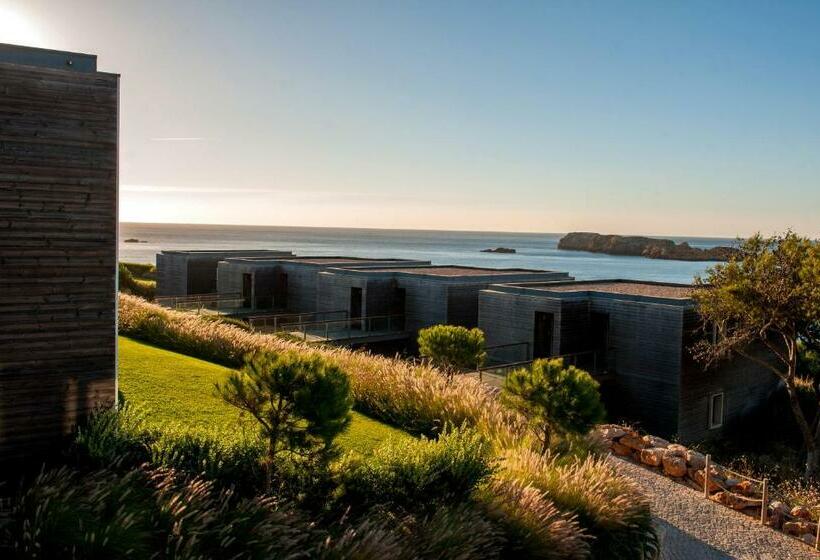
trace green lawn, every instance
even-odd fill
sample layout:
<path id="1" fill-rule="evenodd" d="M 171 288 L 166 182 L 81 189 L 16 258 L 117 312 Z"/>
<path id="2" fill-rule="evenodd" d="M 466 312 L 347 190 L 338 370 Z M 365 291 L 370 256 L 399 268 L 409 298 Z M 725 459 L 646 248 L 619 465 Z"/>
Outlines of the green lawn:
<path id="1" fill-rule="evenodd" d="M 216 364 L 161 349 L 124 337 L 119 337 L 119 386 L 128 401 L 146 407 L 150 412 L 150 421 L 160 425 L 171 423 L 193 426 L 208 426 L 233 431 L 238 429 L 238 411 L 225 403 L 214 393 L 214 384 L 225 377 L 231 370 Z M 366 454 L 388 437 L 408 438 L 412 437 L 400 430 L 355 412 L 350 427 L 338 440 L 344 449 Z"/>

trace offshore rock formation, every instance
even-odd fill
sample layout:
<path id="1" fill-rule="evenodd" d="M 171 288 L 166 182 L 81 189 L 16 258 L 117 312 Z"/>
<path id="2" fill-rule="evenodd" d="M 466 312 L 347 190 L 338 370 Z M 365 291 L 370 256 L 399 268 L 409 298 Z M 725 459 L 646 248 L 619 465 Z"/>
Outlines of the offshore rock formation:
<path id="1" fill-rule="evenodd" d="M 693 248 L 686 242 L 678 244 L 671 240 L 634 236 L 606 235 L 587 232 L 573 232 L 566 235 L 559 241 L 558 248 L 564 250 L 582 251 L 627 256 L 640 256 L 648 258 L 673 260 L 694 261 L 727 261 L 739 252 L 734 248 L 721 246 L 708 249 Z"/>
<path id="2" fill-rule="evenodd" d="M 504 247 L 499 247 L 495 248 L 484 249 L 480 252 L 489 253 L 516 254 L 516 249 Z"/>

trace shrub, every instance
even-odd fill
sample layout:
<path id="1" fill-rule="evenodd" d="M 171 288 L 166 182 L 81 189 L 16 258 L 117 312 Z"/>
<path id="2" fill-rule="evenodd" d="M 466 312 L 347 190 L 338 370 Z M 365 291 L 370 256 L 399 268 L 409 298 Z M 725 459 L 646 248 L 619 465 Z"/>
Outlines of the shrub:
<path id="1" fill-rule="evenodd" d="M 118 274 L 119 290 L 131 294 L 135 295 L 148 300 L 153 300 L 156 292 L 156 282 L 152 280 L 147 280 L 135 278 L 130 269 L 124 264 L 120 262 Z"/>
<path id="2" fill-rule="evenodd" d="M 505 379 L 502 392 L 504 400 L 523 414 L 528 420 L 536 436 L 541 442 L 541 453 L 546 453 L 549 448 L 551 433 L 584 435 L 595 425 L 605 419 L 605 411 L 600 399 L 599 385 L 588 373 L 573 366 L 565 367 L 562 358 L 548 360 L 537 360 L 528 368 L 524 368 L 511 372 Z"/>
<path id="3" fill-rule="evenodd" d="M 510 451 L 504 456 L 503 467 L 499 472 L 498 477 L 505 480 L 519 480 L 544 492 L 547 498 L 561 510 L 575 514 L 579 523 L 594 539 L 592 546 L 593 556 L 601 558 L 656 558 L 659 548 L 658 538 L 653 528 L 648 502 L 631 480 L 619 474 L 603 458 L 591 457 L 560 466 L 551 456 L 541 456 L 533 452 L 519 449 Z"/>
<path id="4" fill-rule="evenodd" d="M 157 272 L 156 266 L 152 264 L 141 263 L 119 262 L 120 266 L 128 270 L 133 277 L 140 280 L 156 280 Z"/>
<path id="5" fill-rule="evenodd" d="M 274 463 L 280 454 L 290 455 L 321 454 L 328 457 L 335 451 L 334 439 L 348 427 L 351 419 L 350 411 L 352 402 L 348 378 L 345 373 L 328 361 L 316 356 L 303 357 L 292 353 L 279 355 L 259 352 L 249 356 L 242 371 L 232 373 L 225 382 L 217 385 L 217 390 L 226 402 L 248 414 L 257 421 L 260 433 L 267 443 L 266 452 L 267 489 L 270 490 Z"/>
<path id="6" fill-rule="evenodd" d="M 380 503 L 410 511 L 433 509 L 440 504 L 456 504 L 466 501 L 477 484 L 492 472 L 491 449 L 486 439 L 474 431 L 462 428 L 445 431 L 437 441 L 423 438 L 412 443 L 390 441 L 376 449 L 373 454 L 365 460 L 358 460 L 343 470 L 344 500 L 362 510 Z"/>
<path id="7" fill-rule="evenodd" d="M 140 484 L 141 473 L 133 471 L 122 476 L 106 470 L 83 473 L 65 467 L 41 473 L 15 500 L 8 514 L 7 523 L 0 539 L 0 551 L 4 545 L 18 558 L 145 558 L 150 556 L 155 537 L 152 516 L 150 491 Z"/>
<path id="8" fill-rule="evenodd" d="M 444 325 L 438 325 L 419 330 L 418 343 L 420 355 L 428 359 L 450 377 L 456 372 L 480 367 L 486 359 L 485 342 L 484 333 L 478 328 L 469 329 L 460 326 Z"/>
<path id="9" fill-rule="evenodd" d="M 90 460 L 97 466 L 110 466 L 115 464 L 135 466 L 149 460 L 151 456 L 151 446 L 159 436 L 157 432 L 148 428 L 146 420 L 147 411 L 139 407 L 122 401 L 119 408 L 102 408 L 94 411 L 84 426 L 80 427 L 74 441 L 74 448 L 79 454 L 81 459 Z"/>
<path id="10" fill-rule="evenodd" d="M 494 479 L 478 493 L 477 498 L 489 517 L 504 528 L 507 538 L 507 545 L 503 555 L 510 558 L 521 557 L 539 559 L 579 559 L 588 557 L 589 551 L 588 538 L 573 518 L 559 511 L 544 492 L 516 480 Z"/>

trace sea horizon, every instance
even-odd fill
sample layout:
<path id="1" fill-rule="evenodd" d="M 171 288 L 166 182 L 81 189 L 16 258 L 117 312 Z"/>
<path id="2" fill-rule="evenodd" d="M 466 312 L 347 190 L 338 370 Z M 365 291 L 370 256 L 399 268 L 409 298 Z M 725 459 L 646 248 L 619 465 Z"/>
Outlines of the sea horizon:
<path id="1" fill-rule="evenodd" d="M 209 224 L 181 224 L 120 222 L 119 257 L 121 261 L 155 263 L 155 255 L 162 250 L 247 249 L 270 249 L 289 250 L 298 255 L 313 256 L 323 255 L 428 260 L 437 265 L 449 264 L 493 268 L 519 268 L 567 272 L 578 280 L 622 279 L 682 283 L 688 283 L 715 263 L 650 259 L 642 257 L 620 256 L 557 249 L 558 242 L 565 233 L 553 233 L 330 227 Z M 690 243 L 694 247 L 705 248 L 735 243 L 735 239 L 714 237 L 670 236 L 646 236 Z M 516 249 L 515 255 L 481 252 L 498 247 Z M 126 243 L 124 239 L 139 239 L 137 243 Z"/>

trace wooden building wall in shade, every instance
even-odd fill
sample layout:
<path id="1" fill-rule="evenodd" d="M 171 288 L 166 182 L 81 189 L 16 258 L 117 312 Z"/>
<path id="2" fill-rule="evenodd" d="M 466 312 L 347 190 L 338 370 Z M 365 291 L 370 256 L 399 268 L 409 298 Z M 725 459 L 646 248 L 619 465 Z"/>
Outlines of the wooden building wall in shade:
<path id="1" fill-rule="evenodd" d="M 116 393 L 116 297 L 119 76 L 96 71 L 96 57 L 0 45 L 0 470 L 10 463 L 17 465 L 50 452 L 97 405 L 114 403 Z"/>

